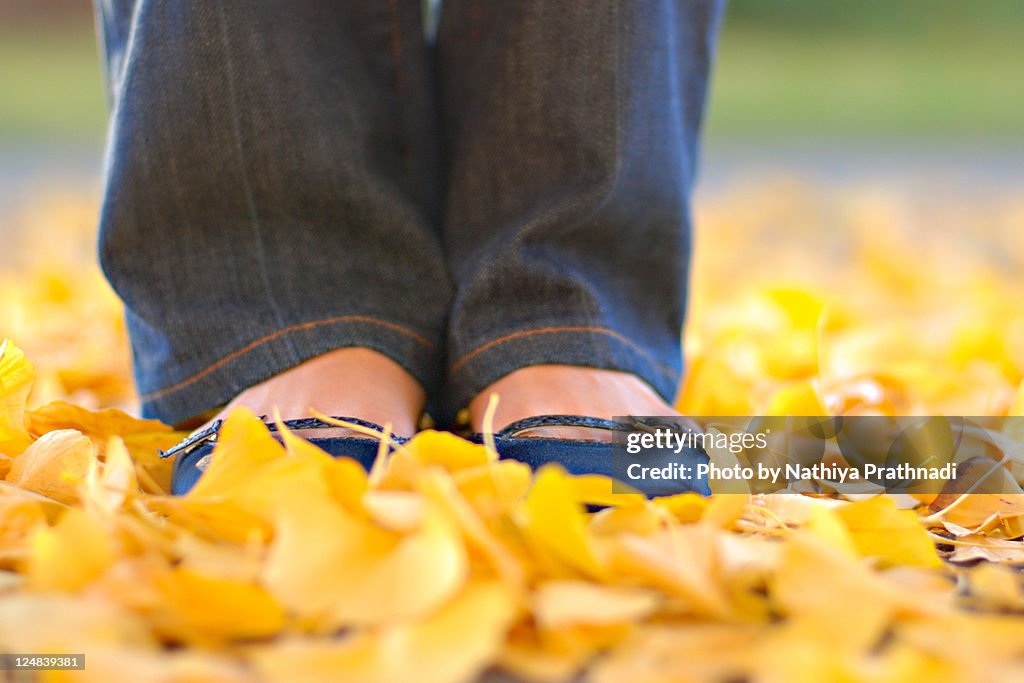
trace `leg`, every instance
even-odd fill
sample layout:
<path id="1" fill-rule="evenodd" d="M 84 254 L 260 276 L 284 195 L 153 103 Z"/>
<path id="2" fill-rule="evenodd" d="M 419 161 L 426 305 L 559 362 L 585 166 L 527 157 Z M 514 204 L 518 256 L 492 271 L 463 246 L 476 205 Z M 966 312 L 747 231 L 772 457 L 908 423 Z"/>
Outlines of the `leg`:
<path id="1" fill-rule="evenodd" d="M 681 373 L 681 330 L 684 318 L 690 244 L 690 199 L 707 75 L 720 8 L 717 0 L 528 0 L 505 3 L 447 0 L 439 42 L 442 117 L 449 184 L 445 241 L 457 288 L 449 328 L 449 380 L 452 399 L 458 407 L 469 403 L 476 422 L 490 389 L 499 388 L 503 397 L 496 426 L 526 415 L 547 412 L 665 413 Z"/>
<path id="2" fill-rule="evenodd" d="M 148 0 L 98 0 L 113 109 L 100 237 L 100 262 L 125 304 L 144 414 L 175 424 L 222 405 L 254 385 L 334 351 L 285 387 L 292 412 L 304 412 L 312 396 L 360 393 L 358 369 L 383 368 L 379 377 L 404 377 L 421 394 L 437 385 L 451 288 L 440 249 L 435 120 L 427 50 L 422 40 L 419 0 L 364 1 L 270 0 L 261 3 Z M 335 352 L 360 347 L 360 354 Z"/>

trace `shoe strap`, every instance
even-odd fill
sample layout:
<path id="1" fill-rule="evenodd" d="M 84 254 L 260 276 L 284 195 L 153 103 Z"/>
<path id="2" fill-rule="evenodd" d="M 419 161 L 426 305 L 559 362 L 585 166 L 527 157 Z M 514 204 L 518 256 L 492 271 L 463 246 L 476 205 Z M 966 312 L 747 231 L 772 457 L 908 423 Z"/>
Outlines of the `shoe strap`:
<path id="1" fill-rule="evenodd" d="M 656 428 L 667 428 L 679 431 L 688 431 L 694 428 L 678 424 L 669 423 L 635 416 L 627 416 L 628 422 L 623 422 L 589 416 L 569 415 L 541 415 L 524 418 L 511 423 L 495 434 L 496 438 L 512 438 L 525 431 L 543 427 L 571 427 L 597 429 L 616 432 L 624 432 L 640 430 L 647 431 Z"/>
<path id="2" fill-rule="evenodd" d="M 160 458 L 166 458 L 181 452 L 188 452 L 207 442 L 215 441 L 223 424 L 224 420 L 218 419 L 208 427 L 191 435 L 168 450 L 159 452 Z M 285 420 L 283 426 L 290 431 L 297 431 L 326 428 L 338 428 L 338 425 L 332 424 L 315 417 Z M 383 427 L 376 423 L 358 418 L 346 417 L 333 417 L 330 419 L 351 423 L 378 432 L 383 436 L 385 431 Z M 277 422 L 267 422 L 267 416 L 259 417 L 271 432 L 278 432 Z M 406 439 L 392 435 L 395 440 L 401 442 Z"/>

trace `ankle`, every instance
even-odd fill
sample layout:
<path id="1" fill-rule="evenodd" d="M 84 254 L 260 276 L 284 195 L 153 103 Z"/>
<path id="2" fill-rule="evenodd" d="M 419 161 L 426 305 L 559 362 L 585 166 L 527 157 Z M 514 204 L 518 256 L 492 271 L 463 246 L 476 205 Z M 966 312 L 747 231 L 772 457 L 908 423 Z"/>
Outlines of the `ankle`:
<path id="1" fill-rule="evenodd" d="M 475 431 L 482 431 L 486 410 L 492 394 L 497 394 L 498 401 L 492 426 L 496 431 L 522 418 L 545 414 L 566 414 L 608 418 L 624 415 L 673 415 L 677 412 L 658 395 L 650 385 L 636 375 L 619 371 L 568 365 L 537 365 L 519 369 L 500 379 L 486 388 L 472 400 L 469 406 L 470 424 Z"/>
<path id="2" fill-rule="evenodd" d="M 425 402 L 425 393 L 416 380 L 395 361 L 374 350 L 358 347 L 336 350 L 309 360 L 243 391 L 220 412 L 222 417 L 238 406 L 245 406 L 260 415 L 274 417 L 276 410 L 284 420 L 310 417 L 314 413 L 360 418 L 381 424 L 390 423 L 395 434 L 406 436 L 414 433 Z"/>

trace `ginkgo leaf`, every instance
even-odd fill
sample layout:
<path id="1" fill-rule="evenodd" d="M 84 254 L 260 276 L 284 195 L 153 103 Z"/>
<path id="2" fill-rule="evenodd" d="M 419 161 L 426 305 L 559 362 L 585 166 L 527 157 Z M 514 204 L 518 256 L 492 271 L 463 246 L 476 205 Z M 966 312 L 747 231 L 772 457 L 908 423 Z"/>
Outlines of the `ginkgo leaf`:
<path id="1" fill-rule="evenodd" d="M 264 680 L 285 683 L 319 683 L 326 680 L 342 680 L 354 683 L 396 683 L 400 681 L 416 681 L 420 683 L 470 683 L 497 657 L 516 610 L 516 600 L 506 587 L 497 582 L 482 581 L 471 584 L 450 601 L 425 619 L 407 624 L 397 624 L 380 630 L 358 632 L 340 641 L 318 640 L 292 640 L 254 650 L 251 656 Z"/>
<path id="2" fill-rule="evenodd" d="M 0 562 L 9 563 L 12 559 L 20 557 L 29 537 L 36 529 L 45 527 L 48 520 L 42 503 L 27 496 L 9 494 L 0 490 Z M 0 594 L 6 591 L 0 589 Z"/>
<path id="3" fill-rule="evenodd" d="M 668 510 L 680 521 L 685 523 L 694 522 L 700 519 L 706 511 L 709 503 L 708 499 L 696 493 L 689 492 L 655 499 L 654 504 Z"/>
<path id="4" fill-rule="evenodd" d="M 35 442 L 13 461 L 6 477 L 7 481 L 65 503 L 73 503 L 79 499 L 78 489 L 85 482 L 87 474 L 96 461 L 95 448 L 91 440 L 75 430 L 59 430 L 45 435 Z"/>
<path id="5" fill-rule="evenodd" d="M 528 465 L 515 461 L 506 460 L 491 463 L 478 467 L 463 469 L 451 475 L 451 479 L 462 495 L 483 513 L 493 515 L 510 512 L 526 495 L 532 483 L 532 473 Z"/>
<path id="6" fill-rule="evenodd" d="M 135 464 L 123 442 L 119 437 L 111 437 L 109 445 L 105 448 L 106 458 L 104 463 L 93 462 L 86 479 L 84 497 L 85 508 L 96 514 L 111 514 L 139 494 L 140 490 Z"/>
<path id="7" fill-rule="evenodd" d="M 772 595 L 781 610 L 803 630 L 820 634 L 837 648 L 849 648 L 857 652 L 875 643 L 888 626 L 896 610 L 895 597 L 890 589 L 866 568 L 812 534 L 798 532 L 789 538 L 783 551 L 780 565 L 771 583 Z"/>
<path id="8" fill-rule="evenodd" d="M 117 548 L 107 528 L 100 522 L 85 513 L 75 509 L 68 509 L 53 528 L 38 528 L 28 540 L 27 574 L 29 585 L 36 590 L 51 591 L 78 591 L 101 576 L 116 559 Z"/>
<path id="9" fill-rule="evenodd" d="M 64 401 L 54 401 L 28 412 L 26 418 L 30 432 L 37 437 L 49 432 L 61 429 L 74 429 L 100 442 L 105 442 L 115 436 L 124 439 L 131 436 L 159 434 L 163 440 L 178 438 L 180 440 L 181 435 L 168 426 L 156 420 L 145 420 L 134 417 L 118 409 L 109 409 L 98 411 L 91 411 Z"/>
<path id="10" fill-rule="evenodd" d="M 152 648 L 156 646 L 156 640 L 139 617 L 111 602 L 100 600 L 87 596 L 54 593 L 22 593 L 0 597 L 0 641 L 8 648 L 22 652 L 44 651 L 56 644 L 69 644 L 77 640 L 80 646 L 88 651 L 104 647 L 123 653 L 136 648 Z M 60 615 L 59 619 L 39 619 L 40 611 L 46 615 Z"/>
<path id="11" fill-rule="evenodd" d="M 264 423 L 246 408 L 236 408 L 224 421 L 208 467 L 188 494 L 188 498 L 221 497 L 235 495 L 245 488 L 244 484 L 251 483 L 254 473 L 266 464 L 281 460 L 285 453 L 284 448 L 272 436 Z"/>
<path id="12" fill-rule="evenodd" d="M 590 624 L 627 624 L 646 617 L 656 610 L 660 601 L 657 593 L 653 591 L 626 587 L 604 586 L 587 582 L 562 580 L 542 583 L 536 590 L 533 599 L 533 611 L 541 627 L 557 629 L 571 625 Z"/>
<path id="13" fill-rule="evenodd" d="M 491 511 L 463 496 L 450 477 L 437 471 L 426 474 L 421 483 L 424 497 L 429 499 L 439 513 L 449 519 L 458 529 L 464 538 L 470 561 L 478 566 L 488 566 L 513 589 L 518 590 L 526 579 L 526 550 L 515 544 L 512 525 L 500 524 L 506 520 L 506 510 Z M 499 469 L 501 463 L 494 463 L 485 467 Z"/>
<path id="14" fill-rule="evenodd" d="M 313 470 L 308 476 L 283 485 L 276 495 L 275 536 L 265 568 L 265 580 L 272 593 L 286 605 L 311 619 L 330 625 L 377 624 L 412 618 L 432 609 L 455 593 L 465 580 L 467 567 L 464 549 L 454 525 L 438 513 L 425 513 L 420 528 L 406 535 L 381 528 L 369 521 L 354 518 L 332 500 Z"/>
<path id="15" fill-rule="evenodd" d="M 15 456 L 22 452 L 32 441 L 26 429 L 25 420 L 26 405 L 35 374 L 34 366 L 25 356 L 23 352 L 7 339 L 0 342 L 0 453 L 10 456 Z"/>
<path id="16" fill-rule="evenodd" d="M 989 537 L 979 534 L 972 534 L 958 538 L 954 544 L 954 549 L 949 558 L 951 562 L 972 564 L 980 560 L 998 564 L 1024 565 L 1024 545 L 1018 542 Z"/>
<path id="17" fill-rule="evenodd" d="M 28 412 L 26 416 L 29 431 L 35 438 L 60 429 L 75 429 L 92 439 L 100 459 L 105 458 L 107 445 L 116 436 L 127 449 L 137 467 L 146 479 L 142 484 L 155 493 L 169 490 L 172 460 L 159 458 L 159 452 L 168 449 L 186 436 L 155 420 L 142 420 L 116 409 L 93 411 L 61 401 L 54 401 Z"/>
<path id="18" fill-rule="evenodd" d="M 346 457 L 334 458 L 318 447 L 286 428 L 283 424 L 279 424 L 278 429 L 287 452 L 298 465 L 311 467 L 319 471 L 328 490 L 336 501 L 352 514 L 363 514 L 364 499 L 368 491 L 369 482 L 366 472 L 358 462 Z"/>
<path id="19" fill-rule="evenodd" d="M 782 386 L 769 401 L 765 412 L 770 415 L 795 416 L 821 416 L 830 414 L 825 406 L 817 382 L 813 380 L 799 380 Z"/>
<path id="20" fill-rule="evenodd" d="M 208 645 L 218 645 L 225 641 L 265 637 L 277 633 L 286 623 L 285 612 L 263 587 L 257 584 L 204 575 L 188 569 L 176 568 L 153 577 L 156 601 L 151 608 L 155 629 L 161 634 L 179 641 Z"/>
<path id="21" fill-rule="evenodd" d="M 570 480 L 576 489 L 575 498 L 586 505 L 615 506 L 637 506 L 643 504 L 644 495 L 622 482 L 616 482 L 608 476 L 593 474 L 575 476 Z"/>
<path id="22" fill-rule="evenodd" d="M 812 535 L 828 546 L 850 558 L 858 557 L 858 549 L 850 529 L 836 513 L 834 509 L 822 507 L 815 507 L 804 522 L 802 529 L 806 534 Z"/>
<path id="23" fill-rule="evenodd" d="M 546 465 L 540 469 L 536 476 L 532 487 L 523 505 L 524 531 L 536 550 L 590 576 L 601 577 L 604 573 L 603 563 L 593 542 L 587 527 L 583 508 L 576 496 L 576 491 L 566 472 L 558 466 Z"/>
<path id="24" fill-rule="evenodd" d="M 710 500 L 701 518 L 703 522 L 715 527 L 727 528 L 731 527 L 744 511 L 749 503 L 750 497 L 749 493 L 744 493 L 741 486 L 739 490 L 731 490 L 727 493 L 713 496 Z"/>
<path id="25" fill-rule="evenodd" d="M 915 566 L 929 568 L 939 567 L 941 563 L 935 552 L 934 544 L 913 511 L 898 509 L 894 503 L 884 495 L 836 509 L 835 513 L 846 527 L 856 548 L 861 555 L 880 559 L 884 564 Z"/>
<path id="26" fill-rule="evenodd" d="M 718 573 L 715 538 L 719 531 L 707 525 L 690 525 L 664 530 L 643 538 L 626 534 L 604 542 L 613 574 L 628 583 L 652 587 L 681 600 L 686 613 L 723 618 L 733 613 Z"/>
<path id="27" fill-rule="evenodd" d="M 664 526 L 669 513 L 664 510 L 653 505 L 642 505 L 617 508 L 606 508 L 593 514 L 590 519 L 590 529 L 599 535 L 616 535 L 626 533 L 631 533 L 639 535 L 647 535 Z"/>
<path id="28" fill-rule="evenodd" d="M 456 472 L 463 469 L 481 466 L 491 461 L 491 456 L 483 445 L 473 444 L 450 433 L 433 430 L 425 430 L 416 435 L 402 448 L 422 464 L 434 464 L 442 466 L 450 472 Z"/>
<path id="29" fill-rule="evenodd" d="M 1024 610 L 1024 590 L 1022 590 L 1022 579 L 1018 571 L 999 564 L 980 563 L 967 574 L 970 587 L 970 598 L 972 602 L 984 608 L 999 610 L 1010 610 L 1019 611 Z"/>
<path id="30" fill-rule="evenodd" d="M 87 669 L 70 672 L 48 673 L 45 680 L 57 682 L 72 681 L 84 683 L 108 683 L 113 680 L 195 683 L 253 683 L 253 675 L 230 655 L 220 655 L 197 649 L 164 650 L 157 647 L 117 647 L 88 645 Z"/>
<path id="31" fill-rule="evenodd" d="M 697 623 L 657 624 L 635 632 L 623 643 L 606 656 L 596 661 L 587 679 L 596 683 L 617 683 L 621 681 L 641 681 L 653 683 L 664 681 L 721 681 L 740 680 L 762 669 L 764 643 L 770 634 L 754 624 Z"/>

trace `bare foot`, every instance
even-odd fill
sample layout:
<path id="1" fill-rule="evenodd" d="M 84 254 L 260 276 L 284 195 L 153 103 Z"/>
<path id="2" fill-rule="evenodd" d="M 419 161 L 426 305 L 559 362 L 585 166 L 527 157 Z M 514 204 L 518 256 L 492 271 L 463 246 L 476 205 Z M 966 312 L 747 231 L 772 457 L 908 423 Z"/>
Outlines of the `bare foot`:
<path id="1" fill-rule="evenodd" d="M 655 392 L 652 387 L 635 375 L 617 371 L 566 365 L 538 365 L 519 369 L 493 383 L 473 399 L 469 407 L 471 425 L 474 431 L 483 431 L 485 414 L 491 394 L 498 394 L 498 403 L 492 425 L 495 431 L 522 418 L 550 414 L 579 415 L 606 418 L 629 415 L 664 416 L 679 414 Z M 523 435 L 573 439 L 611 439 L 610 433 L 584 428 L 547 427 L 530 430 Z"/>
<path id="2" fill-rule="evenodd" d="M 425 392 L 413 377 L 394 361 L 377 351 L 360 347 L 336 350 L 305 362 L 242 392 L 223 409 L 217 417 L 222 419 L 235 407 L 243 406 L 272 419 L 276 408 L 284 420 L 311 417 L 313 409 L 324 415 L 360 418 L 382 425 L 390 422 L 394 435 L 410 436 L 414 433 L 425 402 Z"/>

